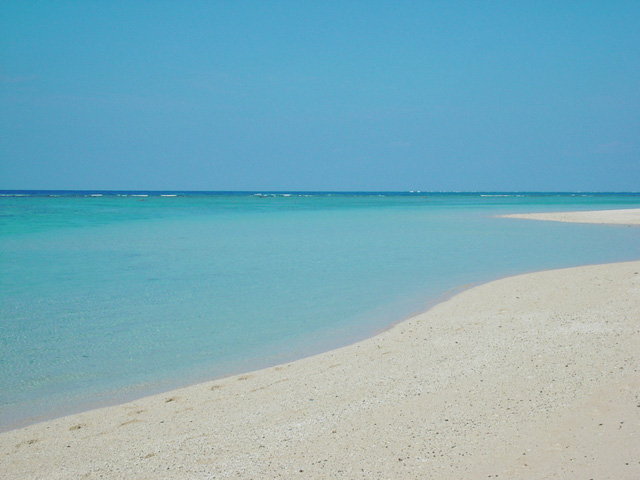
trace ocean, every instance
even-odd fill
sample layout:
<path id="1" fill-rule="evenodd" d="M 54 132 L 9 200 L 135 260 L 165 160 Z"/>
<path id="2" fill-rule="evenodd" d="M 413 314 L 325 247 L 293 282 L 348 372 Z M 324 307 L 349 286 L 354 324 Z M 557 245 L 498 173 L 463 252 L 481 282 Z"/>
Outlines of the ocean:
<path id="1" fill-rule="evenodd" d="M 0 431 L 89 408 L 116 403 L 181 386 L 290 361 L 358 341 L 422 310 L 446 295 L 469 286 L 518 273 L 581 265 L 640 259 L 640 228 L 546 222 L 498 218 L 499 214 L 547 211 L 640 208 L 640 194 L 553 193 L 217 192 L 0 191 Z"/>

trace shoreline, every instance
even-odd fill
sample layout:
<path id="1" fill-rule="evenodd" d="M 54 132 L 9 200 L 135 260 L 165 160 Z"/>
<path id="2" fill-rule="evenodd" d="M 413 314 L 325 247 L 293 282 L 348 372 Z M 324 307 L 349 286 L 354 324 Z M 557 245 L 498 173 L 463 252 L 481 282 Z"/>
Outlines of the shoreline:
<path id="1" fill-rule="evenodd" d="M 170 394 L 175 391 L 193 387 L 201 384 L 221 381 L 230 378 L 261 371 L 320 355 L 356 344 L 381 335 L 408 320 L 425 313 L 438 304 L 445 302 L 458 294 L 485 283 L 473 283 L 451 288 L 438 297 L 424 303 L 422 307 L 387 325 L 374 330 L 368 334 L 360 336 L 354 341 L 333 347 L 329 349 L 283 362 L 275 362 L 252 369 L 236 371 L 213 377 L 206 378 L 177 386 L 168 386 L 167 382 L 154 384 L 154 388 L 143 386 L 137 386 L 131 390 L 139 390 L 144 393 L 126 395 L 117 391 L 113 392 L 114 398 L 110 400 L 97 400 L 93 402 L 78 404 L 78 406 L 67 409 L 61 409 L 54 413 L 31 418 L 25 421 L 17 422 L 13 425 L 6 428 L 0 428 L 0 435 L 5 433 L 30 427 L 44 422 L 48 422 L 96 410 L 100 410 L 130 403 L 150 397 Z M 508 277 L 501 277 L 497 280 Z"/>
<path id="2" fill-rule="evenodd" d="M 7 478 L 133 478 L 247 478 L 283 476 L 305 478 L 412 478 L 416 477 L 473 478 L 496 476 L 511 478 L 574 478 L 583 474 L 593 478 L 640 478 L 640 374 L 638 369 L 640 346 L 640 260 L 521 274 L 453 291 L 417 315 L 394 323 L 376 335 L 348 346 L 265 369 L 229 376 L 115 405 L 65 416 L 0 433 L 0 469 Z"/>
<path id="3" fill-rule="evenodd" d="M 381 334 L 349 346 L 282 365 L 188 387 L 123 404 L 64 417 L 0 434 L 0 468 L 8 478 L 130 477 L 197 478 L 204 476 L 239 478 L 289 476 L 377 478 L 437 475 L 446 478 L 499 476 L 530 478 L 547 471 L 551 478 L 599 468 L 613 478 L 632 478 L 640 473 L 639 446 L 632 435 L 640 435 L 640 375 L 638 371 L 640 293 L 640 261 L 537 272 L 502 279 L 468 289 Z M 575 301 L 566 306 L 565 295 L 571 295 Z"/>

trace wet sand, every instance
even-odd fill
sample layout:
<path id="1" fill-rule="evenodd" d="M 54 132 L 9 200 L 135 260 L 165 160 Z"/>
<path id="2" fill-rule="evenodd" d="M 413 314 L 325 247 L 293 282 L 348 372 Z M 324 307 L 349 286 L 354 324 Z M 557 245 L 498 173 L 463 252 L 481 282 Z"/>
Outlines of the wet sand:
<path id="1" fill-rule="evenodd" d="M 502 279 L 467 290 L 375 337 L 350 346 L 280 366 L 192 386 L 113 407 L 89 411 L 0 434 L 0 477 L 7 479 L 44 478 L 176 478 L 555 478 L 640 479 L 640 261 L 623 263 L 540 272 Z"/>

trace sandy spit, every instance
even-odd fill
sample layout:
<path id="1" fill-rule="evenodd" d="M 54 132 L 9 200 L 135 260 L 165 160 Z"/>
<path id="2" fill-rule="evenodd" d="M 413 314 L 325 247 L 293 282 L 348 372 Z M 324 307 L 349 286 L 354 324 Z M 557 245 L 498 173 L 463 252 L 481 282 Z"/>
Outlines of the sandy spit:
<path id="1" fill-rule="evenodd" d="M 128 403 L 44 422 L 0 435 L 0 478 L 7 479 L 133 478 L 142 479 L 275 478 L 549 478 L 640 479 L 640 261 L 527 274 L 495 281 L 463 292 L 371 339 L 337 350 L 284 365 L 169 392 Z"/>
<path id="2" fill-rule="evenodd" d="M 640 225 L 640 209 L 617 209 L 615 210 L 583 211 L 518 214 L 502 215 L 506 218 L 513 218 L 539 220 L 556 221 L 576 223 L 616 224 L 621 225 Z"/>

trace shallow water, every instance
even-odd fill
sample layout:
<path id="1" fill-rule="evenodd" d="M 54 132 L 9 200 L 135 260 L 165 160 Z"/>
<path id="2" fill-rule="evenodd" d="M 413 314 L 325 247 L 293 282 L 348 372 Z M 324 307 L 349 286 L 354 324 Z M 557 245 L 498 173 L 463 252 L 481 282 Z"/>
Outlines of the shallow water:
<path id="1" fill-rule="evenodd" d="M 101 404 L 112 403 L 203 380 L 292 360 L 362 339 L 415 312 L 453 288 L 529 271 L 640 258 L 640 228 L 556 223 L 496 218 L 497 214 L 516 212 L 640 207 L 640 195 L 613 195 L 377 194 L 191 194 L 147 192 L 37 192 L 2 192 L 0 199 L 0 386 L 0 430 Z"/>

